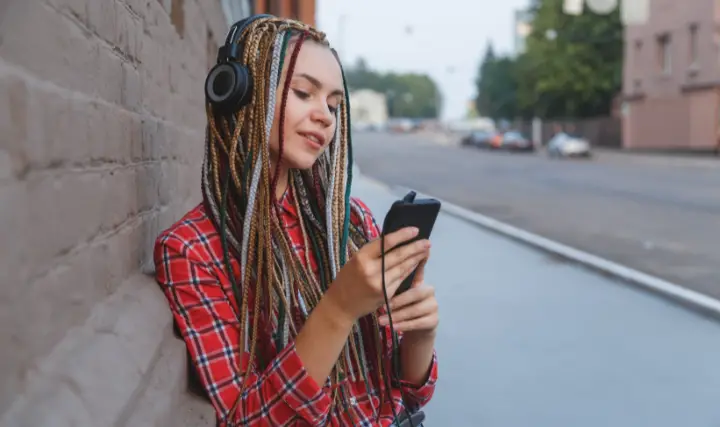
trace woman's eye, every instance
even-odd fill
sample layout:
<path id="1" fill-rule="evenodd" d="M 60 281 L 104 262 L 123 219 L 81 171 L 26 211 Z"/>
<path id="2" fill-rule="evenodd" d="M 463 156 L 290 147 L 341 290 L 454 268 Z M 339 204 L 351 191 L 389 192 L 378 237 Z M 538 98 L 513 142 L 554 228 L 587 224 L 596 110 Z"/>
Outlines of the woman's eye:
<path id="1" fill-rule="evenodd" d="M 310 95 L 306 92 L 296 89 L 293 90 L 297 97 L 304 100 L 309 98 Z"/>
<path id="2" fill-rule="evenodd" d="M 331 113 L 334 114 L 337 112 L 338 108 L 338 106 L 328 105 L 328 108 Z"/>

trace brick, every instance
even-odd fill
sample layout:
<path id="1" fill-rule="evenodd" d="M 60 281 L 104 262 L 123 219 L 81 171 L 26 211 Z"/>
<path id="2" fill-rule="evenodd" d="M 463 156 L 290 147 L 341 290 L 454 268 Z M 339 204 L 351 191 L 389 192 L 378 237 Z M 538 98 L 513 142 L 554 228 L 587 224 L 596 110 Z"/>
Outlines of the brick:
<path id="1" fill-rule="evenodd" d="M 143 184 L 138 187 L 137 196 L 137 206 L 140 211 L 149 211 L 157 204 L 159 196 L 159 190 L 160 182 L 162 179 L 160 163 L 153 163 L 155 164 L 144 165 L 137 170 L 137 181 Z"/>
<path id="2" fill-rule="evenodd" d="M 98 42 L 75 22 L 59 15 L 51 7 L 40 2 L 20 2 L 11 3 L 8 19 L 3 22 L 4 41 L 0 48 L 0 57 L 6 61 L 23 68 L 32 75 L 69 89 L 91 94 L 101 84 L 95 76 L 98 58 L 97 54 Z"/>
<path id="3" fill-rule="evenodd" d="M 138 219 L 127 224 L 119 231 L 113 234 L 106 239 L 99 241 L 95 245 L 97 253 L 92 268 L 92 280 L 98 287 L 102 287 L 107 294 L 116 292 L 117 286 L 134 272 L 138 271 L 142 261 L 142 222 Z M 112 264 L 104 261 L 112 258 Z"/>
<path id="4" fill-rule="evenodd" d="M 0 211 L 0 233 L 3 243 L 0 247 L 0 267 L 3 283 L 10 284 L 18 284 L 25 283 L 30 263 L 33 259 L 31 250 L 34 249 L 28 244 L 27 231 L 29 226 L 27 210 L 28 206 L 28 199 L 27 182 L 14 182 L 0 186 Z M 4 306 L 13 304 L 23 286 L 11 286 L 0 286 L 0 318 L 4 312 Z M 0 328 L 5 324 L 0 321 Z"/>
<path id="5" fill-rule="evenodd" d="M 34 225 L 29 228 L 27 237 L 30 247 L 34 248 L 35 273 L 46 269 L 55 257 L 69 251 L 80 243 L 87 240 L 98 233 L 104 222 L 102 215 L 103 204 L 108 198 L 108 179 L 100 173 L 46 173 L 30 176 L 28 184 L 28 223 Z"/>
<path id="6" fill-rule="evenodd" d="M 149 1 L 147 4 L 147 8 L 144 12 L 145 20 L 145 31 L 147 35 L 162 46 L 167 46 L 171 41 L 173 37 L 178 37 L 172 24 L 168 12 L 171 9 L 165 9 L 161 3 L 157 1 Z"/>
<path id="7" fill-rule="evenodd" d="M 158 206 L 154 206 L 156 209 L 144 217 L 141 231 L 143 238 L 141 255 L 141 273 L 153 277 L 155 276 L 154 255 L 154 247 L 157 236 L 164 230 L 160 226 L 160 215 L 162 207 Z"/>
<path id="8" fill-rule="evenodd" d="M 173 162 L 163 162 L 161 165 L 161 176 L 162 178 L 159 185 L 159 197 L 158 201 L 160 205 L 166 205 L 170 203 L 172 199 L 182 192 L 182 190 L 178 184 L 179 180 L 178 173 L 178 165 Z M 181 193 L 179 198 L 183 198 Z"/>
<path id="9" fill-rule="evenodd" d="M 143 25 L 142 19 L 131 13 L 131 18 L 128 22 L 129 26 L 127 35 L 128 39 L 128 54 L 135 62 L 139 55 L 140 48 L 143 35 Z"/>
<path id="10" fill-rule="evenodd" d="M 122 97 L 121 104 L 128 109 L 135 112 L 139 112 L 142 104 L 142 82 L 140 73 L 130 64 L 124 63 L 122 66 L 122 77 L 123 81 L 122 88 Z"/>
<path id="11" fill-rule="evenodd" d="M 118 38 L 118 31 L 117 8 L 123 6 L 116 6 L 116 1 L 97 1 L 89 0 L 87 5 L 88 21 L 89 27 L 103 39 L 110 44 L 114 44 Z"/>
<path id="12" fill-rule="evenodd" d="M 126 61 L 114 52 L 102 46 L 97 52 L 98 57 L 97 62 L 97 67 L 95 71 L 97 81 L 102 83 L 97 85 L 95 92 L 103 99 L 111 103 L 118 104 L 122 104 L 123 94 L 123 65 Z"/>
<path id="13" fill-rule="evenodd" d="M 88 116 L 90 112 L 85 101 L 71 99 L 68 94 L 51 89 L 34 86 L 30 92 L 28 101 L 31 115 L 37 120 L 37 125 L 29 127 L 30 137 L 26 146 L 27 154 L 33 165 L 33 169 L 41 169 L 53 164 L 58 164 L 73 161 L 79 162 L 86 161 L 89 155 L 87 138 L 88 130 L 92 122 Z"/>
<path id="14" fill-rule="evenodd" d="M 171 156 L 176 150 L 176 142 L 171 134 L 172 128 L 163 122 L 151 119 L 147 119 L 143 124 L 142 139 L 142 160 L 158 160 L 163 156 Z"/>
<path id="15" fill-rule="evenodd" d="M 29 93 L 29 106 L 32 117 L 36 118 L 39 125 L 30 127 L 29 141 L 25 148 L 27 155 L 32 162 L 35 169 L 43 169 L 52 165 L 87 164 L 88 162 L 100 160 L 107 162 L 128 162 L 132 154 L 132 141 L 140 136 L 140 119 L 137 115 L 127 112 L 116 106 L 79 97 L 72 96 L 66 92 L 36 88 Z"/>
<path id="16" fill-rule="evenodd" d="M 3 357 L 3 364 L 0 370 L 0 385 L 9 382 L 16 383 L 14 394 L 23 389 L 16 384 L 26 378 L 37 359 L 49 354 L 52 349 L 64 336 L 67 330 L 74 325 L 82 322 L 97 299 L 93 289 L 95 285 L 89 277 L 89 253 L 83 253 L 33 283 L 25 283 L 17 288 L 23 290 L 13 298 L 12 304 L 5 305 L 1 311 L 0 338 L 6 343 L 11 343 L 13 349 L 8 358 Z M 16 397 L 6 394 L 4 389 L 0 394 L 0 400 L 5 406 Z"/>
<path id="17" fill-rule="evenodd" d="M 120 2 L 116 6 L 116 30 L 115 39 L 113 40 L 113 44 L 125 57 L 131 57 L 130 48 L 130 34 L 133 24 L 134 18 L 128 8 Z"/>
<path id="18" fill-rule="evenodd" d="M 47 0 L 48 2 L 62 13 L 67 13 L 74 17 L 85 25 L 87 25 L 87 7 L 90 0 Z"/>
<path id="19" fill-rule="evenodd" d="M 85 246 L 75 254 L 64 259 L 62 263 L 51 269 L 49 273 L 32 283 L 22 287 L 18 286 L 13 295 L 2 295 L 12 298 L 13 304 L 4 307 L 0 316 L 0 337 L 7 343 L 16 343 L 24 355 L 11 366 L 4 364 L 0 377 L 6 377 L 9 372 L 23 372 L 32 363 L 32 358 L 45 356 L 63 337 L 67 330 L 82 323 L 96 304 L 104 298 L 117 290 L 118 286 L 137 270 L 144 252 L 140 245 L 144 240 L 142 223 L 138 221 L 108 238 Z M 32 318 L 34 322 L 26 322 L 27 318 Z"/>
<path id="20" fill-rule="evenodd" d="M 148 7 L 148 3 L 152 1 L 158 1 L 156 0 L 124 0 L 124 3 L 128 6 L 135 16 L 142 16 Z"/>
<path id="21" fill-rule="evenodd" d="M 49 355 L 34 365 L 37 366 L 18 389 L 19 395 L 8 412 L 0 420 L 0 424 L 25 426 L 48 425 L 87 427 L 116 425 L 128 402 L 146 380 L 146 376 L 160 350 L 163 340 L 169 333 L 171 318 L 166 302 L 159 289 L 147 278 L 135 276 L 129 280 L 114 294 L 95 307 L 82 325 L 65 331 L 65 336 Z M 76 399 L 69 402 L 64 392 L 69 390 Z M 25 420 L 32 420 L 32 424 L 27 424 Z"/>

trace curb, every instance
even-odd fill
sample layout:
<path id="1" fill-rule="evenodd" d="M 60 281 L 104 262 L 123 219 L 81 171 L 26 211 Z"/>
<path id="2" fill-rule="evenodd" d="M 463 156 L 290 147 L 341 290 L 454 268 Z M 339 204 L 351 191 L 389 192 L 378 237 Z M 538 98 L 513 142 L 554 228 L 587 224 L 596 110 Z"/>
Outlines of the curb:
<path id="1" fill-rule="evenodd" d="M 571 261 L 654 293 L 670 301 L 699 313 L 720 320 L 720 301 L 657 277 L 622 265 L 532 233 L 459 206 L 444 200 L 421 192 L 416 190 L 419 195 L 435 198 L 442 202 L 442 211 L 452 216 L 528 245 Z M 395 193 L 405 193 L 409 188 L 398 186 L 391 186 L 364 175 L 363 178 L 384 187 Z"/>

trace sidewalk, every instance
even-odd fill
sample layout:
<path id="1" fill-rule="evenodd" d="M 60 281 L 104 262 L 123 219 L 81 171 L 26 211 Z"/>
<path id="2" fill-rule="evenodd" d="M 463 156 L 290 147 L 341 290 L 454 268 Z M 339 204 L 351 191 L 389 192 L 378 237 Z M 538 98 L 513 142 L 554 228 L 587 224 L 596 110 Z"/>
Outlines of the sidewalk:
<path id="1" fill-rule="evenodd" d="M 594 147 L 593 150 L 597 159 L 615 162 L 638 163 L 653 165 L 661 167 L 707 168 L 715 169 L 720 168 L 720 158 L 710 153 L 693 153 L 653 151 L 638 151 L 614 149 L 599 147 Z"/>
<path id="2" fill-rule="evenodd" d="M 709 426 L 718 421 L 717 401 L 720 397 L 720 324 L 668 303 L 657 297 L 474 226 L 442 213 L 432 236 L 434 246 L 427 273 L 428 281 L 436 286 L 441 313 L 441 326 L 437 344 L 440 363 L 440 380 L 436 394 L 428 408 L 428 425 L 442 425 L 451 419 L 456 426 L 528 427 L 581 426 L 585 427 L 628 426 L 678 427 Z M 358 176 L 354 182 L 354 193 L 371 208 L 380 224 L 391 203 L 399 196 L 380 184 Z"/>

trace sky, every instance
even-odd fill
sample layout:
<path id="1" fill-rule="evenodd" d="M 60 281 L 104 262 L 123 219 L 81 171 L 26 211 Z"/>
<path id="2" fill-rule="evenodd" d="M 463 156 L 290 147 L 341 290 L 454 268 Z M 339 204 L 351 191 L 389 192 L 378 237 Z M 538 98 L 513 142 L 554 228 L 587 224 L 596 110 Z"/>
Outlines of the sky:
<path id="1" fill-rule="evenodd" d="M 421 72 L 430 75 L 440 87 L 444 101 L 442 116 L 445 120 L 465 117 L 468 102 L 475 96 L 474 80 L 488 41 L 492 42 L 496 53 L 512 53 L 514 44 L 514 11 L 528 6 L 529 0 L 444 0 L 440 1 L 420 0 L 317 0 L 317 27 L 326 33 L 330 42 L 339 52 L 345 65 L 354 64 L 359 57 L 364 58 L 372 69 L 383 72 Z"/>

